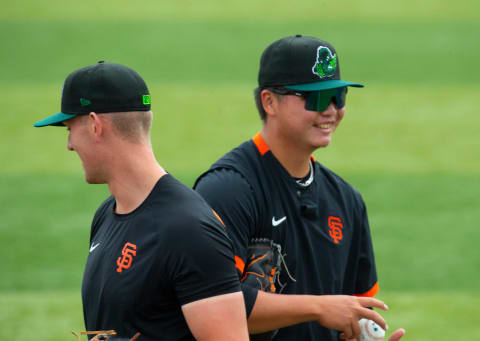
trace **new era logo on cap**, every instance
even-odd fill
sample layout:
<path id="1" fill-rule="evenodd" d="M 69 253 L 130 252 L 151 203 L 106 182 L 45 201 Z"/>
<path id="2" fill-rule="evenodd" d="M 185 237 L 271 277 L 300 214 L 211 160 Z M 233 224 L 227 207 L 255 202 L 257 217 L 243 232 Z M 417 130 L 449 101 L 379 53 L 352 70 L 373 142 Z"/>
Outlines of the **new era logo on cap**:
<path id="1" fill-rule="evenodd" d="M 80 98 L 80 103 L 82 107 L 83 107 L 87 106 L 91 104 L 91 100 L 90 102 L 89 100 L 84 98 Z"/>

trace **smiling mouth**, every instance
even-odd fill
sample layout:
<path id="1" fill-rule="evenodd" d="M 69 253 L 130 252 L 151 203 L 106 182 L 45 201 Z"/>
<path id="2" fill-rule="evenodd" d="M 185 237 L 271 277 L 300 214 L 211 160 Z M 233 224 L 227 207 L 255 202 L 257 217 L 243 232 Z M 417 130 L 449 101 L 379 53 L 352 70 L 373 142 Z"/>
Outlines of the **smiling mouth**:
<path id="1" fill-rule="evenodd" d="M 322 123 L 324 124 L 320 124 L 314 125 L 317 127 L 323 129 L 329 129 L 333 127 L 335 125 L 332 123 Z"/>

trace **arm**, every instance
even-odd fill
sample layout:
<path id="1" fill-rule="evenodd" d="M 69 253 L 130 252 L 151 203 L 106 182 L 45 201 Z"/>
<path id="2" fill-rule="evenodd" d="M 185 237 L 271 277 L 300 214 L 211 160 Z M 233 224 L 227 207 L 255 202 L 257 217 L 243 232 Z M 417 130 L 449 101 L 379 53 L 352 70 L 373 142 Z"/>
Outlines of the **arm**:
<path id="1" fill-rule="evenodd" d="M 172 288 L 179 303 L 186 322 L 191 332 L 197 340 L 248 340 L 248 334 L 245 309 L 236 271 L 235 266 L 232 244 L 220 222 L 206 203 L 195 194 L 194 200 L 184 202 L 179 212 L 175 212 L 175 223 L 163 228 L 169 228 L 163 236 L 165 245 L 172 245 L 168 252 L 160 255 L 159 263 L 165 264 L 165 271 L 160 275 L 173 284 Z"/>
<path id="2" fill-rule="evenodd" d="M 259 215 L 252 190 L 248 182 L 238 173 L 232 170 L 222 169 L 211 172 L 197 180 L 195 189 L 218 214 L 226 225 L 226 231 L 232 242 L 234 250 L 238 277 L 239 279 L 243 277 L 244 270 L 247 259 L 249 241 L 255 233 L 257 223 L 259 219 Z M 253 308 L 258 290 L 241 282 L 241 286 L 248 316 Z"/>
<path id="3" fill-rule="evenodd" d="M 200 300 L 183 305 L 182 310 L 189 327 L 196 340 L 202 341 L 231 340 L 233 341 L 248 340 L 248 332 L 247 328 L 245 308 L 241 291 L 234 293 L 221 295 Z"/>
<path id="4" fill-rule="evenodd" d="M 367 317 L 375 321 L 381 326 L 385 326 L 385 322 L 378 313 L 364 307 L 372 306 L 384 308 L 384 303 L 374 299 L 349 296 L 278 295 L 266 293 L 247 286 L 241 285 L 246 301 L 249 332 L 253 334 L 276 329 L 307 321 L 317 321 L 325 327 L 343 331 L 349 336 L 358 335 L 360 331 L 358 321 L 362 317 Z M 196 189 L 222 218 L 226 225 L 226 230 L 233 242 L 236 255 L 245 262 L 249 240 L 254 234 L 259 215 L 249 185 L 241 175 L 231 170 L 218 170 L 207 175 L 198 181 Z M 249 294 L 248 290 L 254 291 L 255 295 Z"/>
<path id="5" fill-rule="evenodd" d="M 348 339 L 358 336 L 360 332 L 360 328 L 357 321 L 362 318 L 371 319 L 385 329 L 386 324 L 383 318 L 376 312 L 367 307 L 374 307 L 387 310 L 386 305 L 381 301 L 373 298 L 365 297 L 359 297 L 344 295 L 323 295 L 319 296 L 311 295 L 290 295 L 272 294 L 259 291 L 254 307 L 251 314 L 248 319 L 248 325 L 250 333 L 260 333 L 266 331 L 289 326 L 294 324 L 311 321 L 316 321 L 326 327 L 344 332 Z"/>

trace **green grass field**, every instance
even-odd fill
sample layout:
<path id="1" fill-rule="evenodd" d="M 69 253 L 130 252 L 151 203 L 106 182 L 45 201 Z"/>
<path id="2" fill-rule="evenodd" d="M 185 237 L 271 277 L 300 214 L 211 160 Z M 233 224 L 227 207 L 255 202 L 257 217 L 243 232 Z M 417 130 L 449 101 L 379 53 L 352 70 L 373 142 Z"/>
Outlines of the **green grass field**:
<path id="1" fill-rule="evenodd" d="M 317 151 L 315 157 L 360 190 L 368 206 L 381 287 L 378 297 L 384 299 L 391 308 L 385 315 L 391 328 L 403 327 L 408 331 L 405 340 L 480 340 L 480 293 L 480 252 L 478 247 L 480 212 L 480 120 L 478 107 L 480 44 L 480 4 L 474 0 L 385 2 L 378 0 L 321 2 L 311 0 L 299 2 L 211 1 L 144 2 L 110 1 L 0 1 L 0 108 L 0 244 L 0 340 L 73 340 L 69 330 L 84 330 L 79 288 L 88 247 L 89 227 L 94 211 L 108 194 L 107 187 L 86 185 L 78 156 L 66 150 L 66 130 L 61 128 L 33 129 L 32 122 L 59 111 L 62 81 L 74 69 L 103 60 L 125 63 L 138 71 L 149 84 L 155 116 L 151 143 L 160 162 L 168 171 L 188 185 L 219 156 L 257 132 L 261 126 L 252 99 L 260 53 L 271 42 L 283 36 L 299 33 L 317 36 L 333 42 L 338 51 L 344 79 L 366 83 L 365 89 L 351 89 L 347 101 L 347 113 L 329 148 Z"/>

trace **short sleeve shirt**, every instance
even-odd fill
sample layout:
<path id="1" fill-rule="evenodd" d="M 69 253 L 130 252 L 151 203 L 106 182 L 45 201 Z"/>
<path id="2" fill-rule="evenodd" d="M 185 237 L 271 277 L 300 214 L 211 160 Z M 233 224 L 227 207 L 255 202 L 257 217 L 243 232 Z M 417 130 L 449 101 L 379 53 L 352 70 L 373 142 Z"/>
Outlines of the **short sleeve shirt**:
<path id="1" fill-rule="evenodd" d="M 82 290 L 85 322 L 87 330 L 98 330 L 115 329 L 119 335 L 130 337 L 139 332 L 143 335 L 137 340 L 194 340 L 181 311 L 181 306 L 194 301 L 218 295 L 240 291 L 231 242 L 220 222 L 212 210 L 199 195 L 167 174 L 161 178 L 145 201 L 133 212 L 123 215 L 115 214 L 115 200 L 112 196 L 104 202 L 95 215 L 92 226 L 90 249 L 85 269 Z"/>
<path id="2" fill-rule="evenodd" d="M 286 266 L 296 282 L 292 281 L 283 269 L 280 276 L 281 283 L 286 284 L 282 293 L 289 294 L 341 294 L 373 296 L 378 289 L 377 278 L 369 226 L 365 204 L 357 191 L 337 175 L 317 162 L 312 162 L 313 182 L 305 187 L 298 184 L 282 166 L 264 143 L 259 147 L 255 139 L 246 142 L 225 155 L 197 180 L 195 188 L 218 213 L 226 225 L 226 229 L 233 241 L 239 271 L 246 260 L 247 248 L 252 238 L 262 237 L 266 230 L 274 242 L 282 247 Z M 338 340 L 338 333 L 327 329 L 314 322 L 308 322 L 281 329 L 274 340 Z M 244 292 L 248 308 L 250 296 Z"/>

